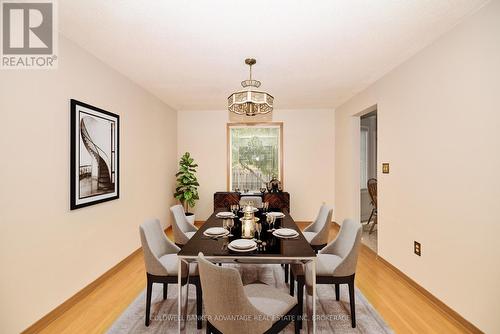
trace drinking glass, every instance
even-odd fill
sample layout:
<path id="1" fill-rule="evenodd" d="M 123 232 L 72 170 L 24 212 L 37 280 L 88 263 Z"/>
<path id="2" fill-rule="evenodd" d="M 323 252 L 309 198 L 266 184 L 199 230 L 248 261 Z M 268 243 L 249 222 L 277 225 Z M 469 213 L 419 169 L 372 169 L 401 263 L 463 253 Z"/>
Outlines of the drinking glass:
<path id="1" fill-rule="evenodd" d="M 267 215 L 266 221 L 268 222 L 270 229 L 269 228 L 268 232 L 274 232 L 275 230 L 274 228 L 275 218 L 276 220 L 275 216 L 269 215 Z"/>
<path id="2" fill-rule="evenodd" d="M 268 212 L 269 206 L 269 202 L 264 202 L 263 206 L 263 210 L 266 214 Z"/>
<path id="3" fill-rule="evenodd" d="M 257 243 L 261 243 L 261 238 L 262 224 L 258 222 L 256 224 L 256 231 L 258 235 L 257 242 Z"/>
<path id="4" fill-rule="evenodd" d="M 233 236 L 232 231 L 233 226 L 234 228 L 234 220 L 232 219 L 228 219 L 227 222 L 227 226 L 229 229 L 229 233 L 228 237 L 232 237 Z"/>

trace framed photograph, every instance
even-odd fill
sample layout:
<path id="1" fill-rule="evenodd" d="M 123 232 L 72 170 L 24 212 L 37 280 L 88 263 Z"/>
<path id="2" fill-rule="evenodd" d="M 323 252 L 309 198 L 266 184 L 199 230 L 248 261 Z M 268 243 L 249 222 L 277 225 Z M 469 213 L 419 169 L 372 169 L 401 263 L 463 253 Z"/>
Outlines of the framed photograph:
<path id="1" fill-rule="evenodd" d="M 71 167 L 70 206 L 71 210 L 119 198 L 119 116 L 115 114 L 76 100 L 71 99 Z"/>

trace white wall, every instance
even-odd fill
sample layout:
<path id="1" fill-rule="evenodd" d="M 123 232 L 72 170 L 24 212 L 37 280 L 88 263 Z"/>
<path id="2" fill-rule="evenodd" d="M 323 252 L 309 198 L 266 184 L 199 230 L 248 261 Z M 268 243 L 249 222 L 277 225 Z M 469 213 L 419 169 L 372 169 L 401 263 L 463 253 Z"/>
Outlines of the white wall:
<path id="1" fill-rule="evenodd" d="M 290 192 L 291 200 L 291 214 L 298 221 L 313 221 L 322 202 L 334 205 L 334 148 L 334 114 L 333 110 L 310 109 L 312 110 L 277 110 L 273 112 L 273 121 L 283 122 L 284 176 L 284 190 Z M 178 157 L 188 150 L 199 164 L 198 177 L 200 184 L 200 199 L 195 207 L 196 220 L 202 220 L 208 218 L 213 211 L 213 194 L 217 191 L 227 191 L 227 139 L 226 126 L 228 119 L 228 111 L 179 111 L 178 116 Z"/>
<path id="2" fill-rule="evenodd" d="M 138 226 L 146 217 L 159 217 L 164 224 L 170 219 L 168 207 L 173 202 L 172 195 L 176 165 L 176 112 L 142 89 L 61 36 L 59 47 L 59 70 L 0 71 L 0 114 L 1 118 L 0 149 L 2 156 L 0 167 L 0 333 L 16 333 L 26 328 L 136 250 L 140 245 Z M 70 98 L 77 99 L 120 115 L 120 199 L 73 211 L 69 207 Z"/>
<path id="3" fill-rule="evenodd" d="M 500 252 L 497 246 L 500 233 L 499 203 L 500 199 L 500 130 L 499 98 L 500 94 L 500 1 L 494 1 L 427 48 L 336 110 L 336 206 L 335 217 L 338 222 L 347 217 L 359 218 L 359 119 L 352 116 L 376 104 L 378 108 L 378 164 L 388 161 L 391 165 L 391 174 L 382 174 L 379 167 L 379 223 L 378 244 L 379 254 L 486 333 L 500 333 L 498 314 L 500 307 Z M 422 242 L 422 258 L 413 254 L 413 240 Z"/>

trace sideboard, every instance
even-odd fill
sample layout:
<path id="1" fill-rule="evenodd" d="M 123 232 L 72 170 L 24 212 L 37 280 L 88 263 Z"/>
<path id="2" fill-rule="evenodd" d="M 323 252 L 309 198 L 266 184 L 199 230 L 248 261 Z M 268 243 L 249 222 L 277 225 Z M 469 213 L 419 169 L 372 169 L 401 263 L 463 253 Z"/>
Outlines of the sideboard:
<path id="1" fill-rule="evenodd" d="M 290 212 L 290 194 L 287 192 L 269 193 L 267 192 L 263 194 L 259 193 L 245 195 L 237 192 L 215 192 L 214 195 L 214 210 L 222 208 L 228 209 L 231 205 L 239 203 L 241 197 L 248 196 L 258 196 L 262 197 L 264 202 L 269 202 L 269 208 L 272 209 L 287 210 L 285 211 Z"/>

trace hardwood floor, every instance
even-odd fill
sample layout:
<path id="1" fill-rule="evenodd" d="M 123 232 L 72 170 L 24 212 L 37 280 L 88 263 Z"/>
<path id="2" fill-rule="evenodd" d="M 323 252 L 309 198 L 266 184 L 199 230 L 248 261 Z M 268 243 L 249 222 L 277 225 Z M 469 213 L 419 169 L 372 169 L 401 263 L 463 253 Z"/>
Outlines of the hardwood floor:
<path id="1" fill-rule="evenodd" d="M 362 246 L 359 259 L 356 276 L 356 285 L 385 320 L 396 333 L 471 333 L 468 329 L 447 314 L 422 293 L 412 286 L 402 277 L 381 260 L 367 246 Z M 118 271 L 113 274 L 89 294 L 38 333 L 103 333 L 128 306 L 145 287 L 146 279 L 142 254 L 138 252 Z M 333 223 L 330 232 L 330 240 L 334 238 L 338 231 L 338 227 Z M 305 227 L 308 223 L 298 223 L 301 228 Z M 166 234 L 172 239 L 171 229 Z"/>

